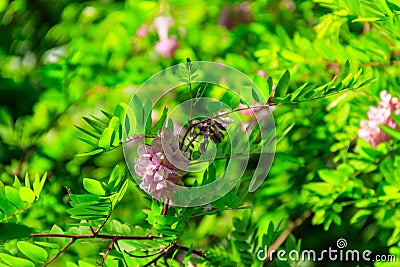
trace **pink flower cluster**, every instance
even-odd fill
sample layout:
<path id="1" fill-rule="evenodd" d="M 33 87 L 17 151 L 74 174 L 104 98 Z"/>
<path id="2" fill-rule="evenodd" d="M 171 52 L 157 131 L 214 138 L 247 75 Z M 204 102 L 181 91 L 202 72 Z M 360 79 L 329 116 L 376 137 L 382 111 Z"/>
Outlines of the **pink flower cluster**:
<path id="1" fill-rule="evenodd" d="M 138 150 L 139 158 L 135 158 L 135 172 L 143 179 L 139 186 L 146 192 L 150 194 L 155 198 L 159 200 L 165 200 L 173 197 L 173 186 L 179 183 L 183 170 L 187 169 L 189 162 L 187 153 L 183 153 L 179 148 L 178 138 L 167 128 L 163 128 L 162 135 L 154 139 L 150 145 L 142 144 L 139 145 Z"/>
<path id="2" fill-rule="evenodd" d="M 362 120 L 360 123 L 361 128 L 358 132 L 358 136 L 363 139 L 367 141 L 374 147 L 383 142 L 386 142 L 390 140 L 390 136 L 381 129 L 378 125 L 384 125 L 394 129 L 398 129 L 398 126 L 391 116 L 393 112 L 395 114 L 400 114 L 400 103 L 397 98 L 393 97 L 385 90 L 380 93 L 381 100 L 378 104 L 378 107 L 370 107 L 368 114 L 368 120 Z"/>
<path id="3" fill-rule="evenodd" d="M 156 43 L 155 48 L 156 52 L 165 58 L 171 58 L 178 47 L 178 42 L 176 36 L 173 36 L 169 37 L 168 34 L 170 27 L 172 27 L 174 23 L 174 19 L 170 17 L 160 16 L 154 19 L 153 24 L 156 29 L 159 36 L 159 42 Z"/>

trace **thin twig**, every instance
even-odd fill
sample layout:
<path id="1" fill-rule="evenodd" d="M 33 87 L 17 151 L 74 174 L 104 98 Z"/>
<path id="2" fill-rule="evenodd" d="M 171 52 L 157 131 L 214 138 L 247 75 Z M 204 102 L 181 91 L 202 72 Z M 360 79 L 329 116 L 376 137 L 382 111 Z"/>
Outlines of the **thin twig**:
<path id="1" fill-rule="evenodd" d="M 91 226 L 89 226 L 90 232 L 91 230 L 92 235 L 96 235 L 96 233 L 93 227 Z M 91 221 L 87 220 L 85 221 L 88 223 Z"/>
<path id="2" fill-rule="evenodd" d="M 144 265 L 143 266 L 143 267 L 147 267 L 151 266 L 151 265 L 156 263 L 157 261 L 167 254 L 169 250 L 176 247 L 176 244 L 172 244 L 164 248 L 160 254 L 152 260 L 146 264 Z"/>
<path id="3" fill-rule="evenodd" d="M 110 243 L 110 244 L 107 250 L 102 259 L 102 261 L 99 265 L 99 266 L 103 266 L 107 257 L 112 249 L 114 245 L 117 240 L 115 237 Z"/>
<path id="4" fill-rule="evenodd" d="M 184 151 L 185 152 L 187 152 L 190 147 L 194 142 L 197 138 L 197 137 L 201 135 L 198 133 L 196 133 L 196 134 L 189 142 Z"/>
<path id="5" fill-rule="evenodd" d="M 107 222 L 109 219 L 112 213 L 113 209 L 111 200 L 109 200 L 110 204 L 109 202 L 110 206 L 110 210 L 107 216 L 102 223 L 95 232 L 94 234 L 97 236 L 101 230 Z"/>
<path id="6" fill-rule="evenodd" d="M 166 198 L 164 203 L 163 208 L 161 215 L 165 215 L 163 216 L 167 215 L 168 210 L 169 206 L 169 200 L 170 199 Z"/>
<path id="7" fill-rule="evenodd" d="M 50 237 L 69 238 L 71 239 L 66 246 L 62 248 L 59 252 L 46 262 L 44 266 L 46 266 L 52 262 L 73 244 L 76 240 L 81 239 L 112 239 L 111 243 L 106 253 L 103 258 L 102 264 L 104 264 L 105 259 L 108 255 L 114 244 L 119 240 L 151 240 L 156 239 L 162 237 L 154 236 L 119 236 L 107 234 L 99 234 L 97 233 L 77 235 L 69 234 L 59 234 L 43 233 L 31 234 L 30 237 Z"/>
<path id="8" fill-rule="evenodd" d="M 125 253 L 132 257 L 137 258 L 146 258 L 151 257 L 157 255 L 163 251 L 164 249 L 164 248 L 152 254 L 144 255 L 135 255 L 130 253 L 125 250 L 124 253 Z"/>
<path id="9" fill-rule="evenodd" d="M 156 236 L 130 236 L 126 235 L 119 236 L 108 234 L 99 234 L 95 235 L 91 234 L 83 234 L 79 235 L 67 234 L 62 234 L 42 233 L 38 233 L 30 235 L 30 237 L 51 237 L 68 238 L 72 238 L 76 240 L 81 239 L 108 239 L 125 240 L 151 240 L 156 239 L 162 237 Z"/>
<path id="10" fill-rule="evenodd" d="M 191 253 L 201 257 L 209 261 L 208 257 L 206 256 L 204 252 L 200 250 L 192 249 Z M 179 244 L 176 244 L 177 247 L 181 250 L 188 252 L 189 250 L 189 248 Z"/>
<path id="11" fill-rule="evenodd" d="M 43 266 L 47 266 L 48 265 L 52 262 L 60 255 L 72 245 L 77 239 L 73 238 L 71 238 L 71 239 L 60 251 L 47 261 L 45 263 Z"/>
<path id="12" fill-rule="evenodd" d="M 122 253 L 122 251 L 118 243 L 118 240 L 116 240 L 115 243 L 116 246 L 118 251 Z M 124 256 L 123 259 L 122 257 L 124 264 L 125 262 L 125 266 L 128 266 L 128 264 Z"/>
<path id="13" fill-rule="evenodd" d="M 274 251 L 276 251 L 284 242 L 294 229 L 301 225 L 311 214 L 311 212 L 307 211 L 300 217 L 293 221 L 289 222 L 287 229 L 285 229 L 271 245 L 268 250 L 267 257 L 263 262 L 268 261 Z"/>
<path id="14" fill-rule="evenodd" d="M 181 142 L 180 147 L 181 151 L 183 148 L 184 142 L 187 136 L 193 127 L 194 127 L 200 123 L 191 124 L 193 123 L 191 122 L 193 121 L 189 120 L 189 124 L 188 128 L 185 133 L 182 139 L 182 144 Z"/>
<path id="15" fill-rule="evenodd" d="M 193 165 L 202 163 L 207 162 L 219 160 L 226 160 L 231 158 L 246 157 L 254 155 L 268 154 L 273 155 L 275 154 L 271 152 L 264 152 L 262 153 L 256 152 L 254 153 L 250 153 L 234 155 L 232 156 L 220 157 L 208 160 L 200 160 L 189 163 L 189 165 Z"/>

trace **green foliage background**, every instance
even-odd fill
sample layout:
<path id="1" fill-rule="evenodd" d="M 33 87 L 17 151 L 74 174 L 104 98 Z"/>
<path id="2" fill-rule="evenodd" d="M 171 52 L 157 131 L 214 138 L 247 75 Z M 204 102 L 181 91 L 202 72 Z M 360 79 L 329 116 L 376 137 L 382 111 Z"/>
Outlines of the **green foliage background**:
<path id="1" fill-rule="evenodd" d="M 352 76 L 338 77 L 350 85 L 361 68 L 363 80 L 377 79 L 363 87 L 313 101 L 279 105 L 273 113 L 278 131 L 278 137 L 290 128 L 277 147 L 278 154 L 266 181 L 255 193 L 245 194 L 247 188 L 235 190 L 226 202 L 212 205 L 217 209 L 207 215 L 193 216 L 178 212 L 169 216 L 188 216 L 179 233 L 179 243 L 204 251 L 210 260 L 190 259 L 202 266 L 259 266 L 263 264 L 254 257 L 258 249 L 273 242 L 285 229 L 291 229 L 282 247 L 288 249 L 323 249 L 336 246 L 336 239 L 347 238 L 349 248 L 396 255 L 400 260 L 400 175 L 398 170 L 400 162 L 398 135 L 375 148 L 357 137 L 360 120 L 365 119 L 369 106 L 376 106 L 380 91 L 386 90 L 395 96 L 400 97 L 400 2 L 396 0 L 337 0 L 271 1 L 259 0 L 249 2 L 251 22 L 228 29 L 219 24 L 219 15 L 225 7 L 238 7 L 241 2 L 195 0 L 159 2 L 133 0 L 119 1 L 100 1 L 0 0 L 0 221 L 11 225 L 0 224 L 0 266 L 32 266 L 24 262 L 14 263 L 5 254 L 27 259 L 40 266 L 59 250 L 45 246 L 45 253 L 36 246 L 30 247 L 29 231 L 40 232 L 88 232 L 87 226 L 79 225 L 80 216 L 71 211 L 69 191 L 73 194 L 95 193 L 83 187 L 86 177 L 109 184 L 109 194 L 124 187 L 123 180 L 112 180 L 123 176 L 124 159 L 121 147 L 93 156 L 79 157 L 75 155 L 93 150 L 93 146 L 77 140 L 84 135 L 74 125 L 89 129 L 82 117 L 92 115 L 103 118 L 102 109 L 112 114 L 120 102 L 129 103 L 135 89 L 156 72 L 187 59 L 222 62 L 239 70 L 252 77 L 259 70 L 264 70 L 276 82 L 287 69 L 291 75 L 288 93 L 292 93 L 304 83 L 326 85 L 347 67 Z M 128 179 L 126 193 L 115 208 L 105 228 L 108 233 L 143 235 L 153 231 L 151 214 L 160 212 L 158 204 L 149 200 L 133 181 Z M 92 245 L 75 244 L 51 264 L 54 266 L 94 266 L 110 244 L 95 240 Z M 160 14 L 168 14 L 176 20 L 170 32 L 178 37 L 179 47 L 172 58 L 164 59 L 153 50 L 158 38 L 151 21 Z M 343 263 L 326 261 L 323 266 L 395 266 L 397 263 Z M 319 266 L 320 263 L 274 260 L 270 266 Z M 170 241 L 125 245 L 155 251 Z M 135 35 L 142 23 L 150 25 L 148 36 L 141 38 Z M 116 266 L 123 263 L 117 255 L 111 255 L 105 265 Z M 142 266 L 150 260 L 133 259 L 132 266 Z M 113 179 L 108 179 L 117 163 L 121 168 Z M 5 208 L 11 195 L 18 199 L 13 206 Z M 305 220 L 292 230 L 291 225 L 299 218 Z M 14 239 L 7 227 L 22 234 Z M 60 248 L 68 241 L 61 239 L 47 244 L 58 243 Z M 168 259 L 170 266 L 180 266 L 177 260 Z M 163 227 L 155 231 L 162 234 Z"/>

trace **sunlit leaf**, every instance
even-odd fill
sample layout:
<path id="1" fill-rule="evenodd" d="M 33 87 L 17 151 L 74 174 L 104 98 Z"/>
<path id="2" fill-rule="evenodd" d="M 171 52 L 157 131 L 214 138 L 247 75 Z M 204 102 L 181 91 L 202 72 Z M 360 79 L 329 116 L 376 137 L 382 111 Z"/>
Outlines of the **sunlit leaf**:
<path id="1" fill-rule="evenodd" d="M 24 241 L 19 241 L 17 244 L 18 249 L 27 257 L 35 262 L 44 262 L 47 260 L 48 254 L 44 249 L 38 246 L 28 242 Z"/>

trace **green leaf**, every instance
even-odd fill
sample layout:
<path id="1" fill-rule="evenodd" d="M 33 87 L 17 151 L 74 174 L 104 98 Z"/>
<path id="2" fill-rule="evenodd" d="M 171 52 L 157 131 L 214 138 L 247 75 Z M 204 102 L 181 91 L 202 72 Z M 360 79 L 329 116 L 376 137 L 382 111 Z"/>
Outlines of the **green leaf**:
<path id="1" fill-rule="evenodd" d="M 104 149 L 102 148 L 101 148 L 88 152 L 76 155 L 79 156 L 90 156 L 98 154 L 104 151 Z"/>
<path id="2" fill-rule="evenodd" d="M 21 200 L 18 190 L 9 186 L 5 186 L 4 191 L 5 189 L 5 195 L 8 200 L 16 207 L 19 209 L 21 209 L 25 207 L 25 203 Z"/>
<path id="3" fill-rule="evenodd" d="M 267 81 L 269 89 L 270 95 L 272 94 L 273 86 L 273 79 L 270 75 L 267 79 Z"/>
<path id="4" fill-rule="evenodd" d="M 121 122 L 123 122 L 125 118 L 126 113 L 128 108 L 128 105 L 126 103 L 122 102 L 118 104 L 114 110 L 114 116 L 118 117 Z"/>
<path id="5" fill-rule="evenodd" d="M 120 170 L 119 165 L 116 165 L 109 179 L 107 184 L 107 188 L 108 188 L 110 192 L 114 192 L 115 190 L 115 186 L 118 185 L 117 181 L 119 181 L 119 172 Z"/>
<path id="6" fill-rule="evenodd" d="M 19 194 L 21 199 L 26 202 L 31 204 L 32 203 L 35 201 L 35 195 L 33 191 L 29 188 L 25 187 L 21 187 L 19 190 Z"/>
<path id="7" fill-rule="evenodd" d="M 355 22 L 372 22 L 381 20 L 381 18 L 374 17 L 366 18 L 360 17 L 351 21 L 354 23 Z"/>
<path id="8" fill-rule="evenodd" d="M 90 193 L 95 195 L 99 195 L 103 196 L 105 195 L 105 191 L 100 181 L 88 178 L 84 178 L 83 181 L 83 185 L 86 190 Z"/>
<path id="9" fill-rule="evenodd" d="M 233 192 L 232 191 L 230 192 L 224 196 L 224 200 L 227 206 L 232 207 L 232 208 L 237 206 L 239 203 L 239 199 L 237 195 Z"/>
<path id="10" fill-rule="evenodd" d="M 14 215 L 17 211 L 16 207 L 2 194 L 0 194 L 0 211 L 7 215 Z M 1 212 L 0 214 L 1 216 Z"/>
<path id="11" fill-rule="evenodd" d="M 358 89 L 366 85 L 374 82 L 378 80 L 378 78 L 373 77 L 375 78 L 370 78 L 365 80 L 359 84 L 356 84 L 356 87 L 353 89 Z"/>
<path id="12" fill-rule="evenodd" d="M 33 183 L 33 191 L 36 197 L 36 199 L 39 199 L 40 194 L 43 188 L 47 178 L 47 171 L 42 177 L 41 179 L 38 174 L 35 175 L 35 179 Z"/>
<path id="13" fill-rule="evenodd" d="M 257 89 L 256 88 L 252 88 L 252 95 L 253 99 L 257 102 L 261 102 L 260 98 L 257 93 Z"/>
<path id="14" fill-rule="evenodd" d="M 122 130 L 121 122 L 119 118 L 114 116 L 110 121 L 108 128 L 110 128 L 114 129 L 114 139 L 112 143 L 112 145 L 116 146 L 117 145 L 120 143 L 122 136 L 122 131 L 119 130 Z"/>
<path id="15" fill-rule="evenodd" d="M 333 185 L 341 185 L 344 181 L 347 178 L 335 171 L 327 169 L 323 169 L 318 171 L 318 174 L 321 179 L 326 182 Z"/>
<path id="16" fill-rule="evenodd" d="M 282 133 L 277 134 L 278 138 L 276 142 L 277 145 L 290 131 L 294 126 L 296 124 L 294 123 L 292 124 L 285 129 Z"/>
<path id="17" fill-rule="evenodd" d="M 71 194 L 69 195 L 72 203 L 74 203 L 74 204 L 70 204 L 74 206 L 76 204 L 92 202 L 93 203 L 95 203 L 105 199 L 100 197 L 100 196 L 88 194 L 78 194 L 80 195 L 75 194 Z"/>
<path id="18" fill-rule="evenodd" d="M 144 119 L 146 120 L 145 133 L 146 134 L 147 134 L 151 133 L 152 119 L 152 103 L 150 99 L 147 99 L 144 105 Z"/>
<path id="19" fill-rule="evenodd" d="M 72 215 L 74 215 L 70 217 L 74 218 L 78 218 L 90 216 L 91 217 L 100 217 L 98 218 L 104 217 L 108 215 L 110 211 L 110 206 L 109 205 L 105 206 L 99 206 L 97 209 L 96 206 L 92 206 L 90 209 L 88 208 L 79 207 L 68 209 L 67 212 Z"/>
<path id="20" fill-rule="evenodd" d="M 58 249 L 61 247 L 58 244 L 45 242 L 39 241 L 35 241 L 34 244 L 36 244 L 42 247 L 44 247 L 54 249 Z"/>
<path id="21" fill-rule="evenodd" d="M 160 118 L 155 124 L 151 132 L 154 134 L 157 134 L 160 129 L 164 127 L 166 119 L 167 119 L 168 108 L 166 107 L 164 107 L 162 114 Z"/>
<path id="22" fill-rule="evenodd" d="M 380 128 L 387 133 L 392 137 L 397 140 L 400 140 L 400 131 L 394 129 L 384 125 L 380 125 Z"/>
<path id="23" fill-rule="evenodd" d="M 278 83 L 275 90 L 274 97 L 281 97 L 285 96 L 288 89 L 288 87 L 290 79 L 290 73 L 287 69 L 284 74 L 282 76 L 278 82 Z"/>
<path id="24" fill-rule="evenodd" d="M 128 180 L 125 180 L 119 189 L 118 188 L 118 193 L 114 195 L 112 199 L 112 203 L 113 207 L 116 206 L 123 197 L 125 194 L 128 187 Z"/>
<path id="25" fill-rule="evenodd" d="M 310 183 L 306 184 L 303 186 L 304 188 L 319 194 L 323 196 L 330 195 L 333 191 L 333 185 L 323 182 L 312 182 L 314 183 Z"/>
<path id="26" fill-rule="evenodd" d="M 276 152 L 275 155 L 276 157 L 281 158 L 286 161 L 302 167 L 305 167 L 304 163 L 300 162 L 297 158 L 289 154 L 282 152 Z"/>
<path id="27" fill-rule="evenodd" d="M 13 223 L 0 223 L 0 240 L 3 241 L 14 239 L 18 239 L 28 237 L 33 231 L 33 229 L 26 226 Z"/>
<path id="28" fill-rule="evenodd" d="M 388 0 L 389 2 L 395 5 L 400 8 L 400 0 Z"/>
<path id="29" fill-rule="evenodd" d="M 211 203 L 210 204 L 217 209 L 221 209 L 225 207 L 225 202 L 223 197 L 220 198 L 215 201 Z"/>
<path id="30" fill-rule="evenodd" d="M 35 267 L 34 263 L 28 260 L 12 256 L 7 254 L 1 253 L 0 254 L 0 259 L 10 266 L 21 267 Z"/>
<path id="31" fill-rule="evenodd" d="M 84 133 L 88 135 L 97 139 L 101 136 L 100 135 L 99 133 L 90 131 L 83 128 L 79 126 L 75 125 L 74 125 L 75 127 Z"/>
<path id="32" fill-rule="evenodd" d="M 24 241 L 19 241 L 17 244 L 18 249 L 27 257 L 35 262 L 44 262 L 47 260 L 48 254 L 44 249 L 38 246 L 28 242 Z"/>
<path id="33" fill-rule="evenodd" d="M 237 94 L 232 91 L 228 90 L 222 95 L 222 96 L 220 100 L 222 102 L 233 109 L 237 108 L 240 102 L 240 99 Z"/>
<path id="34" fill-rule="evenodd" d="M 13 188 L 18 189 L 21 187 L 21 183 L 18 177 L 16 176 L 14 176 L 14 182 L 12 186 Z"/>
<path id="35" fill-rule="evenodd" d="M 350 71 L 350 64 L 348 60 L 346 60 L 345 64 L 341 67 L 339 76 L 337 80 L 336 85 L 340 82 L 347 77 Z"/>
<path id="36" fill-rule="evenodd" d="M 104 122 L 101 120 L 95 117 L 92 118 L 84 117 L 83 118 L 87 124 L 88 123 L 97 133 L 101 134 L 106 127 L 107 127 L 108 123 Z"/>
<path id="37" fill-rule="evenodd" d="M 30 182 L 29 174 L 27 173 L 26 172 L 25 179 L 25 187 L 30 188 L 31 187 Z"/>
<path id="38" fill-rule="evenodd" d="M 271 91 L 270 87 L 267 81 L 263 76 L 256 74 L 253 79 L 253 81 L 261 91 L 267 101 L 270 96 L 271 92 Z M 258 100 L 257 102 L 259 102 Z"/>
<path id="39" fill-rule="evenodd" d="M 306 83 L 304 84 L 293 92 L 291 95 L 291 100 L 292 102 L 301 94 L 308 84 L 309 83 Z"/>
<path id="40" fill-rule="evenodd" d="M 396 125 L 400 125 L 400 115 L 391 114 L 392 119 L 398 124 Z"/>
<path id="41" fill-rule="evenodd" d="M 136 94 L 135 94 L 132 99 L 132 103 L 131 105 L 133 109 L 133 112 L 135 116 L 136 120 L 136 128 L 137 134 L 144 134 L 144 111 L 142 102 Z"/>
<path id="42" fill-rule="evenodd" d="M 350 221 L 351 224 L 356 224 L 360 222 L 366 218 L 373 213 L 371 210 L 367 210 L 363 209 L 362 210 L 358 210 L 352 217 Z"/>
<path id="43" fill-rule="evenodd" d="M 79 137 L 77 137 L 77 139 L 85 143 L 90 145 L 91 146 L 98 147 L 98 143 L 97 145 L 96 143 L 86 139 Z"/>
<path id="44" fill-rule="evenodd" d="M 180 220 L 179 219 L 179 218 L 174 216 L 168 215 L 156 215 L 155 218 L 157 223 L 164 225 L 170 226 Z"/>
<path id="45" fill-rule="evenodd" d="M 216 113 L 220 111 L 222 107 L 221 103 L 218 101 L 209 101 L 211 102 L 207 103 L 206 108 L 208 112 L 212 113 Z"/>
<path id="46" fill-rule="evenodd" d="M 114 133 L 114 129 L 109 127 L 107 127 L 102 134 L 99 140 L 99 147 L 106 149 L 108 149 L 110 148 L 113 141 L 113 137 L 115 137 Z"/>
<path id="47" fill-rule="evenodd" d="M 113 116 L 113 115 L 107 112 L 108 111 L 100 110 L 100 111 L 109 121 Z"/>

